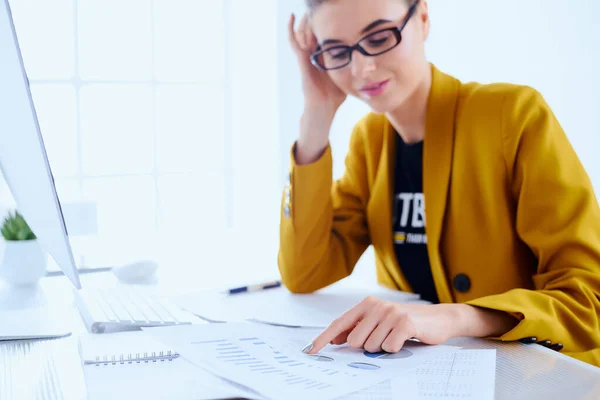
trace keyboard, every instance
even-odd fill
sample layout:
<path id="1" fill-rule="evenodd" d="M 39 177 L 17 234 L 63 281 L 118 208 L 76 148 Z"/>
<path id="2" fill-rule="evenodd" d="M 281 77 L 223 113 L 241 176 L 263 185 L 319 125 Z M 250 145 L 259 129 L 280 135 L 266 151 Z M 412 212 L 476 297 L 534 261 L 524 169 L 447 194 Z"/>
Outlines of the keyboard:
<path id="1" fill-rule="evenodd" d="M 113 331 L 137 329 L 144 327 L 151 327 L 190 324 L 197 319 L 190 313 L 182 309 L 166 298 L 132 289 L 113 288 L 109 289 L 87 289 L 75 290 L 75 302 L 88 331 L 92 333 L 102 333 L 106 331 Z"/>

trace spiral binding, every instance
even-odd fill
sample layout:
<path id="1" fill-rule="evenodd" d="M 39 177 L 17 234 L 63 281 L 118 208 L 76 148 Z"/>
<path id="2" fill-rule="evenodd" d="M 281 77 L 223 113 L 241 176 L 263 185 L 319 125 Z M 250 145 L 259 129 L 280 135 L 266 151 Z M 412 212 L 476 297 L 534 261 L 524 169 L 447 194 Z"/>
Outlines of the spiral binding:
<path id="1" fill-rule="evenodd" d="M 96 366 L 105 365 L 130 364 L 138 363 L 137 364 L 145 363 L 171 361 L 180 356 L 177 352 L 167 351 L 166 353 L 161 350 L 158 354 L 155 352 L 147 353 L 149 352 L 137 353 L 128 353 L 126 357 L 124 354 L 112 355 L 96 356 L 94 361 L 85 361 L 85 364 L 95 364 Z"/>

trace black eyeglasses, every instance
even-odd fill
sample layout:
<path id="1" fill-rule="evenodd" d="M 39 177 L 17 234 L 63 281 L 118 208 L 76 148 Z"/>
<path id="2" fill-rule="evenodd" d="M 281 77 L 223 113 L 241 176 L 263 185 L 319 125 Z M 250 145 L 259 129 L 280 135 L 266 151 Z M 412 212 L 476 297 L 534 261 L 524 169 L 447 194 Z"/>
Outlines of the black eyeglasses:
<path id="1" fill-rule="evenodd" d="M 319 48 L 310 58 L 313 65 L 322 70 L 331 70 L 340 69 L 351 63 L 352 59 L 352 54 L 356 49 L 362 54 L 366 56 L 377 56 L 387 52 L 399 45 L 402 39 L 402 31 L 416 11 L 419 1 L 417 0 L 409 9 L 407 15 L 400 26 L 385 29 L 374 32 L 366 36 L 353 46 L 338 45 L 322 50 Z"/>

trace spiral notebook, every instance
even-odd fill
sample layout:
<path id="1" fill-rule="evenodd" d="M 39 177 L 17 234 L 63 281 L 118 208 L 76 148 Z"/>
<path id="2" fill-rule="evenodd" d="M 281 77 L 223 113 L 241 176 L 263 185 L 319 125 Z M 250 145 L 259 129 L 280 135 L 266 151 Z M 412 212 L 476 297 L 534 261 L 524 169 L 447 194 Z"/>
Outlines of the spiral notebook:
<path id="1" fill-rule="evenodd" d="M 129 399 L 133 398 L 156 399 L 215 399 L 240 398 L 256 398 L 255 394 L 246 390 L 240 386 L 224 380 L 196 366 L 142 331 L 107 334 L 86 334 L 79 339 L 79 350 L 83 367 L 89 399 Z"/>

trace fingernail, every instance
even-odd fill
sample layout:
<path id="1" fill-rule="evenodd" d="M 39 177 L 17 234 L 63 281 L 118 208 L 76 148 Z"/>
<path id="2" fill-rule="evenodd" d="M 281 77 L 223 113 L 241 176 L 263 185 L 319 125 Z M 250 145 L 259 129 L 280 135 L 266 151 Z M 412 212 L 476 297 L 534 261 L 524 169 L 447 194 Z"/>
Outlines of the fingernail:
<path id="1" fill-rule="evenodd" d="M 308 354 L 313 348 L 313 343 L 309 343 L 309 344 L 305 346 L 302 350 L 302 351 L 304 354 Z"/>

